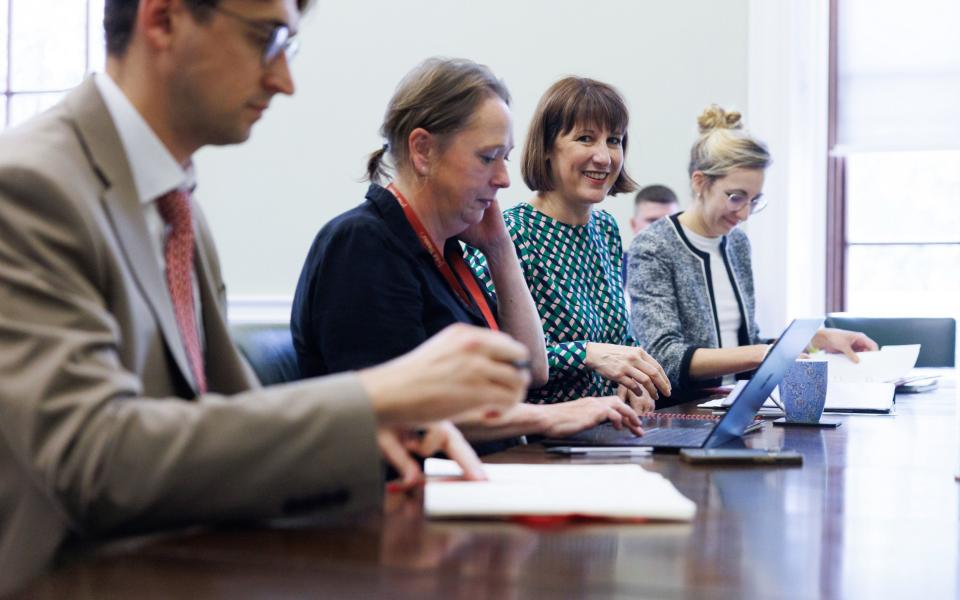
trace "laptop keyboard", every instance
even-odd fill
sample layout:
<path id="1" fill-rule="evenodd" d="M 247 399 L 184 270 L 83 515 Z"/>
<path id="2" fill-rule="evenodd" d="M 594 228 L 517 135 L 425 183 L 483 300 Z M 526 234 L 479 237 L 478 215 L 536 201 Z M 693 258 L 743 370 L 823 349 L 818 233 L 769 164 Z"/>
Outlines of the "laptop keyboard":
<path id="1" fill-rule="evenodd" d="M 617 430 L 608 422 L 563 439 L 547 440 L 549 445 L 574 445 L 655 446 L 671 448 L 700 447 L 714 428 L 712 421 L 685 421 L 683 426 L 679 426 L 671 419 L 665 423 L 655 418 L 643 418 L 644 435 L 640 437 L 635 436 L 626 429 Z"/>
<path id="2" fill-rule="evenodd" d="M 712 428 L 657 428 L 653 429 L 646 429 L 639 443 L 643 445 L 651 445 L 667 447 L 698 447 L 702 445 L 712 430 Z"/>

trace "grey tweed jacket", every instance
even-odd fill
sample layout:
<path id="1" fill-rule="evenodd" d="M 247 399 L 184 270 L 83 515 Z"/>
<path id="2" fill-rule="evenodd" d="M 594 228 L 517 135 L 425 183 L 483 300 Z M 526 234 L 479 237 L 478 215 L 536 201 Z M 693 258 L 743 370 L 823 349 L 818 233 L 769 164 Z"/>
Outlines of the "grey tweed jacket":
<path id="1" fill-rule="evenodd" d="M 719 347 L 720 329 L 713 286 L 713 279 L 724 274 L 711 273 L 709 254 L 696 249 L 685 234 L 676 214 L 659 220 L 633 240 L 628 252 L 627 289 L 632 301 L 631 320 L 638 342 L 662 365 L 674 387 L 682 390 L 719 384 L 720 379 L 692 382 L 689 378 L 690 361 L 695 349 Z M 726 268 L 726 274 L 731 280 L 741 315 L 741 325 L 738 335 L 740 345 L 760 343 L 759 330 L 755 318 L 755 299 L 750 254 L 750 244 L 746 234 L 735 229 L 721 241 L 720 249 Z"/>

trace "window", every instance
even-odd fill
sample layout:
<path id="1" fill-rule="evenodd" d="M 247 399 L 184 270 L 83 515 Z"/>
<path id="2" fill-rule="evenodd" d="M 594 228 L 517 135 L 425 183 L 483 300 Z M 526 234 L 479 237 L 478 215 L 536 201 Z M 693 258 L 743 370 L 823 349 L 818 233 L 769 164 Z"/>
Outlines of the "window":
<path id="1" fill-rule="evenodd" d="M 952 316 L 960 303 L 960 151 L 886 151 L 882 152 L 850 152 L 846 160 L 847 240 L 847 310 L 861 314 L 891 314 L 923 316 Z"/>
<path id="2" fill-rule="evenodd" d="M 0 84 L 2 91 L 0 98 L 0 128 L 20 123 L 57 102 L 68 90 L 78 85 L 89 72 L 102 70 L 105 59 L 102 24 L 104 0 L 0 0 Z"/>
<path id="3" fill-rule="evenodd" d="M 960 103 L 960 39 L 955 32 L 960 19 L 960 4 L 954 0 L 918 0 L 907 4 L 894 0 L 833 0 L 831 45 L 830 212 L 832 226 L 828 241 L 828 310 L 844 310 L 861 314 L 921 316 L 960 316 L 960 120 L 955 113 Z"/>

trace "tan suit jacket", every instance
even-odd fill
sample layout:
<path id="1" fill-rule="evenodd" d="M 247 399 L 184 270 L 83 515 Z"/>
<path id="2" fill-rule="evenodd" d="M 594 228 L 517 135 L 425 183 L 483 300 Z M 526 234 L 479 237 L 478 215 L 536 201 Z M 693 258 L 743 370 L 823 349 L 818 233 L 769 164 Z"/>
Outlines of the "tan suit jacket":
<path id="1" fill-rule="evenodd" d="M 26 570 L 52 552 L 68 531 L 85 537 L 121 529 L 157 527 L 223 519 L 280 516 L 335 500 L 351 509 L 376 505 L 382 497 L 382 478 L 371 405 L 353 374 L 262 389 L 232 343 L 224 318 L 225 291 L 212 238 L 196 205 L 197 265 L 209 393 L 197 397 L 162 274 L 150 244 L 144 218 L 121 141 L 92 78 L 48 112 L 0 137 L 0 574 L 11 568 Z"/>

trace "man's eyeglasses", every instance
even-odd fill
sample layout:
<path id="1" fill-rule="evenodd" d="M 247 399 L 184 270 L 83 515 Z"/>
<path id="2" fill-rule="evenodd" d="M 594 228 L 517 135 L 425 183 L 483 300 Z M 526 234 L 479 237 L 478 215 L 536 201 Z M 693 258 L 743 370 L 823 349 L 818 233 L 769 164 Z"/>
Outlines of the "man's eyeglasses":
<path id="1" fill-rule="evenodd" d="M 235 19 L 258 31 L 260 35 L 256 37 L 263 47 L 261 58 L 263 65 L 269 65 L 283 52 L 286 57 L 287 61 L 291 61 L 299 49 L 299 42 L 291 33 L 290 28 L 286 24 L 254 20 L 219 6 L 207 5 L 210 9 Z"/>
<path id="2" fill-rule="evenodd" d="M 741 210 L 744 206 L 749 204 L 750 208 L 750 214 L 754 214 L 763 210 L 767 205 L 767 200 L 762 194 L 750 200 L 744 195 L 738 192 L 725 192 L 730 208 L 736 211 Z"/>

